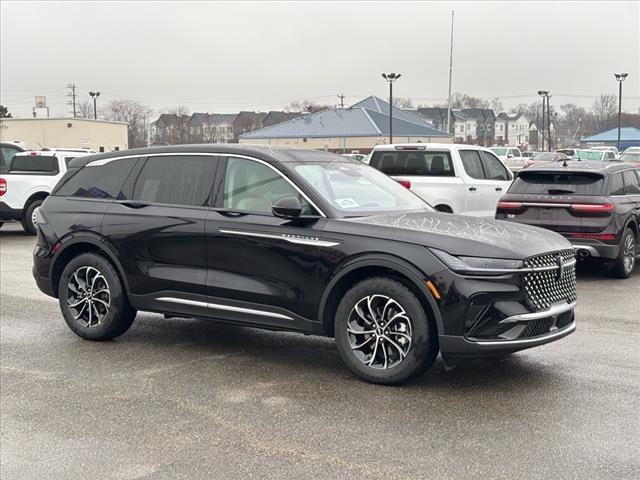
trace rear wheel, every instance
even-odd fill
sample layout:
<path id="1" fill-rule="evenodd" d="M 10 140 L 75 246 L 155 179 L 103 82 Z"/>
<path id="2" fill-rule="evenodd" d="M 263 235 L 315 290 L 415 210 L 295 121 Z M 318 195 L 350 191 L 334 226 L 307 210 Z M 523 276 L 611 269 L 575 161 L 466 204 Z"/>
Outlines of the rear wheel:
<path id="1" fill-rule="evenodd" d="M 28 234 L 35 235 L 36 233 L 35 213 L 37 208 L 39 208 L 44 201 L 40 198 L 39 200 L 35 200 L 29 204 L 24 213 L 23 218 L 21 222 L 24 229 Z"/>
<path id="2" fill-rule="evenodd" d="M 633 270 L 635 266 L 636 250 L 636 237 L 631 229 L 627 228 L 624 232 L 618 256 L 614 261 L 611 270 L 612 275 L 617 278 L 628 278 L 633 274 Z"/>
<path id="3" fill-rule="evenodd" d="M 335 320 L 335 340 L 341 358 L 354 374 L 369 382 L 389 385 L 402 383 L 420 375 L 433 364 L 438 352 L 436 334 L 420 302 L 410 290 L 398 281 L 383 277 L 374 277 L 358 283 L 345 294 L 338 307 Z"/>
<path id="4" fill-rule="evenodd" d="M 112 265 L 102 256 L 92 253 L 84 253 L 71 260 L 64 269 L 60 279 L 59 290 L 59 303 L 66 322 L 73 332 L 83 338 L 90 340 L 106 340 L 114 338 L 126 332 L 132 324 L 135 318 L 136 312 L 130 305 L 120 278 Z"/>

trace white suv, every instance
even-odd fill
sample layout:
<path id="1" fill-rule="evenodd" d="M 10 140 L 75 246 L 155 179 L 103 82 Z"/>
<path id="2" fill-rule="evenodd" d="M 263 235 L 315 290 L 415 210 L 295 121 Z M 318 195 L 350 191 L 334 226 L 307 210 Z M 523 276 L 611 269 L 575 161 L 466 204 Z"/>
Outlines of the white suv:
<path id="1" fill-rule="evenodd" d="M 488 217 L 494 217 L 498 200 L 508 189 L 513 179 L 513 175 L 505 165 L 488 149 L 472 145 L 454 144 L 400 144 L 376 146 L 371 155 L 370 165 L 389 175 L 413 191 L 439 211 L 451 213 Z"/>
<path id="2" fill-rule="evenodd" d="M 67 170 L 69 162 L 76 157 L 88 155 L 89 153 L 81 151 L 65 151 L 57 150 L 33 151 L 18 153 L 13 157 L 7 171 L 3 171 L 0 175 L 0 226 L 7 220 L 19 220 L 26 232 L 32 234 L 36 233 L 34 222 L 35 211 L 41 204 Z"/>

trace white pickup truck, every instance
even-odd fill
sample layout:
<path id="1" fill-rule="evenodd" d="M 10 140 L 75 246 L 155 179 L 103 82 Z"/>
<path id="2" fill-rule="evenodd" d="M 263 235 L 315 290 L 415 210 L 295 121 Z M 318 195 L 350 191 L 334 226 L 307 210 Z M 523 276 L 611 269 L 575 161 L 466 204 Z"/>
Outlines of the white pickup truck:
<path id="1" fill-rule="evenodd" d="M 44 151 L 31 151 L 14 154 L 8 170 L 0 173 L 0 227 L 7 220 L 17 220 L 21 222 L 25 231 L 30 234 L 36 234 L 34 222 L 35 211 L 41 204 L 67 170 L 67 166 L 72 159 L 89 153 L 81 151 L 51 150 Z"/>
<path id="2" fill-rule="evenodd" d="M 523 156 L 520 149 L 516 147 L 492 147 L 491 151 L 498 156 L 503 163 L 513 172 L 521 170 L 525 167 L 525 165 L 529 158 Z"/>
<path id="3" fill-rule="evenodd" d="M 439 211 L 451 213 L 487 217 L 494 217 L 498 200 L 506 193 L 513 179 L 513 175 L 497 157 L 488 149 L 472 145 L 453 144 L 417 143 L 409 144 L 382 145 L 374 147 L 369 164 L 409 188 Z"/>

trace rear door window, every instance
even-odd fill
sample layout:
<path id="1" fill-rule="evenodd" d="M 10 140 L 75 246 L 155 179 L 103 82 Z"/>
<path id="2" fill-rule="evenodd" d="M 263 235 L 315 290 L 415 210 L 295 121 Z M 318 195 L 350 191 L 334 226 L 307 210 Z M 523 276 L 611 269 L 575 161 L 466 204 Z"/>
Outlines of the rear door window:
<path id="1" fill-rule="evenodd" d="M 624 195 L 625 191 L 624 183 L 622 173 L 617 173 L 609 176 L 609 195 Z"/>
<path id="2" fill-rule="evenodd" d="M 144 202 L 188 206 L 206 206 L 210 198 L 219 157 L 207 155 L 176 155 L 150 157 L 146 162 L 135 183 L 133 191 L 133 200 Z"/>
<path id="3" fill-rule="evenodd" d="M 485 175 L 482 164 L 480 156 L 478 151 L 474 150 L 462 150 L 459 152 L 462 161 L 465 172 L 471 177 L 475 179 L 485 179 Z"/>
<path id="4" fill-rule="evenodd" d="M 138 159 L 136 158 L 128 158 L 126 159 L 114 160 L 99 166 L 87 166 L 77 170 L 74 175 L 72 170 L 67 173 L 68 177 L 63 178 L 52 194 L 58 196 L 109 199 L 116 199 L 123 200 L 127 198 L 122 191 L 122 186 L 125 180 Z"/>
<path id="5" fill-rule="evenodd" d="M 625 186 L 624 189 L 624 193 L 630 195 L 636 195 L 640 194 L 640 182 L 636 174 L 631 170 L 623 172 L 623 178 Z"/>
<path id="6" fill-rule="evenodd" d="M 19 172 L 23 172 L 46 175 L 54 175 L 59 173 L 58 157 L 50 155 L 40 155 L 20 154 L 13 157 L 10 166 L 10 171 Z"/>
<path id="7" fill-rule="evenodd" d="M 370 165 L 388 175 L 421 176 L 456 176 L 449 152 L 445 151 L 379 151 L 373 153 L 370 161 Z"/>
<path id="8" fill-rule="evenodd" d="M 528 194 L 559 195 L 601 195 L 603 190 L 604 178 L 602 175 L 577 172 L 562 173 L 540 172 L 528 172 L 524 171 L 518 175 L 509 189 L 509 193 Z"/>
<path id="9" fill-rule="evenodd" d="M 506 167 L 501 163 L 499 159 L 492 154 L 488 152 L 484 151 L 480 151 L 482 159 L 482 163 L 488 179 L 495 180 L 500 180 L 507 181 L 511 179 L 511 175 L 508 171 Z"/>

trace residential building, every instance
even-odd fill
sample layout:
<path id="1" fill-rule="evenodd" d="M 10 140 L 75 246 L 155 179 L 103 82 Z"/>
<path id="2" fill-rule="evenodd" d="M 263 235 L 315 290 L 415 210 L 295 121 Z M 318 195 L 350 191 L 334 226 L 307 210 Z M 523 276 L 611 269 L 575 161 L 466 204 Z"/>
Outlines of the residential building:
<path id="1" fill-rule="evenodd" d="M 505 131 L 504 145 L 518 147 L 528 147 L 529 143 L 529 129 L 531 121 L 522 113 L 511 115 L 502 112 L 498 117 L 504 121 L 506 126 Z"/>
<path id="2" fill-rule="evenodd" d="M 27 149 L 54 148 L 82 148 L 103 151 L 123 150 L 128 148 L 128 124 L 123 122 L 117 122 L 80 118 L 2 118 L 0 122 L 0 141 L 21 141 Z"/>
<path id="3" fill-rule="evenodd" d="M 466 117 L 466 133 L 467 143 L 472 143 L 480 145 L 489 146 L 494 144 L 496 133 L 495 134 L 496 118 L 495 114 L 492 109 L 482 108 L 471 108 L 467 109 L 462 109 L 461 113 Z"/>
<path id="4" fill-rule="evenodd" d="M 268 145 L 287 145 L 308 149 L 318 149 L 337 152 L 350 152 L 369 153 L 375 145 L 389 143 L 389 112 L 393 114 L 393 143 L 420 142 L 434 142 L 451 143 L 454 136 L 436 128 L 420 116 L 389 105 L 389 103 L 375 96 L 371 96 L 347 108 L 330 108 L 319 112 L 308 114 L 268 127 L 240 135 L 239 139 L 240 143 L 246 143 Z"/>
<path id="5" fill-rule="evenodd" d="M 447 121 L 448 109 L 441 107 L 422 107 L 415 109 L 404 109 L 405 111 L 419 116 L 439 130 L 446 131 L 447 129 Z M 467 128 L 465 123 L 466 117 L 460 110 L 451 110 L 451 115 L 450 132 L 454 134 L 456 143 L 462 143 L 466 141 L 467 135 Z"/>

